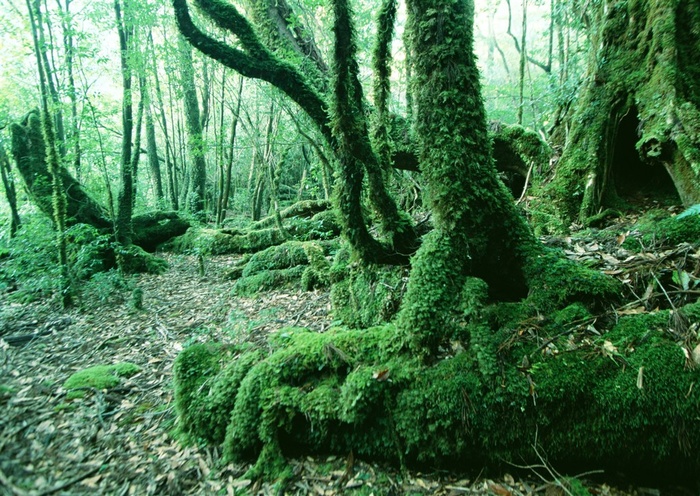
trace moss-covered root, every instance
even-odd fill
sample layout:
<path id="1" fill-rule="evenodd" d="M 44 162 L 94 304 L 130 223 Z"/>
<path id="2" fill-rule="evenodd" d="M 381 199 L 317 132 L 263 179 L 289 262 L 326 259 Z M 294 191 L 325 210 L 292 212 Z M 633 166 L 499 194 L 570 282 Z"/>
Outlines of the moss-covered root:
<path id="1" fill-rule="evenodd" d="M 655 314 L 627 316 L 603 337 L 570 341 L 566 336 L 553 340 L 546 354 L 537 348 L 539 342 L 523 343 L 506 354 L 496 353 L 495 381 L 482 375 L 475 348 L 429 365 L 398 351 L 400 335 L 392 325 L 360 331 L 332 331 L 322 334 L 286 328 L 272 337 L 269 356 L 256 351 L 201 344 L 185 349 L 175 363 L 175 399 L 181 427 L 195 438 L 223 444 L 226 457 L 232 460 L 257 460 L 251 474 L 272 479 L 285 475 L 284 457 L 309 453 L 347 453 L 411 466 L 500 465 L 504 462 L 538 463 L 535 441 L 553 466 L 579 471 L 592 467 L 626 471 L 631 475 L 694 479 L 700 471 L 700 421 L 696 413 L 700 410 L 700 368 L 687 358 L 700 341 L 697 331 L 685 332 L 684 342 L 676 342 L 674 334 L 667 332 L 672 316 L 666 311 Z M 684 308 L 686 317 L 700 321 L 700 303 Z"/>
<path id="2" fill-rule="evenodd" d="M 546 313 L 563 308 L 571 303 L 579 302 L 592 309 L 598 309 L 607 308 L 620 299 L 622 290 L 621 283 L 615 279 L 600 272 L 580 265 L 566 258 L 564 254 L 552 249 L 540 247 L 533 251 L 525 266 L 525 271 L 530 291 L 527 301 L 535 306 L 539 311 Z"/>

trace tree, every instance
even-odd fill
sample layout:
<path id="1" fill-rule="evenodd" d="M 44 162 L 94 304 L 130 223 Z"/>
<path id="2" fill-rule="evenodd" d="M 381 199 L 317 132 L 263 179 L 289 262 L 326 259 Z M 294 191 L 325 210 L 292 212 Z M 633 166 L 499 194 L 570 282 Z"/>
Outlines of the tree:
<path id="1" fill-rule="evenodd" d="M 65 234 L 67 218 L 67 204 L 66 193 L 62 179 L 58 140 L 54 127 L 51 103 L 56 104 L 55 90 L 48 91 L 52 88 L 45 41 L 43 35 L 43 30 L 40 1 L 26 0 L 31 25 L 34 50 L 37 61 L 41 99 L 41 127 L 46 158 L 46 162 L 51 177 L 52 205 L 52 218 L 56 232 L 56 245 L 60 270 L 59 294 L 61 303 L 64 308 L 71 305 L 72 298 L 70 290 L 69 268 L 67 258 L 67 242 Z M 62 119 L 56 119 L 58 130 L 62 133 Z M 53 95 L 53 100 L 48 96 Z"/>
<path id="2" fill-rule="evenodd" d="M 181 427 L 196 438 L 224 444 L 224 455 L 233 460 L 258 459 L 248 476 L 285 476 L 283 455 L 304 452 L 348 452 L 408 464 L 448 465 L 460 461 L 535 460 L 541 443 L 553 462 L 670 469 L 696 474 L 700 458 L 674 440 L 700 438 L 700 426 L 695 420 L 700 394 L 673 402 L 664 393 L 680 399 L 698 378 L 698 372 L 687 370 L 674 342 L 662 339 L 650 346 L 635 341 L 635 354 L 624 359 L 636 371 L 642 363 L 663 362 L 652 393 L 635 391 L 635 373 L 606 357 L 584 359 L 584 350 L 574 351 L 572 361 L 541 354 L 542 345 L 515 337 L 522 320 L 561 310 L 560 316 L 593 310 L 616 298 L 620 287 L 607 277 L 567 262 L 558 254 L 541 247 L 495 173 L 486 132 L 486 121 L 472 48 L 473 1 L 469 0 L 410 0 L 407 5 L 419 160 L 434 225 L 411 261 L 409 286 L 395 322 L 367 329 L 335 330 L 320 334 L 288 328 L 272 338 L 269 350 L 202 344 L 187 348 L 175 361 L 175 399 Z M 363 164 L 352 150 L 363 149 L 361 94 L 358 89 L 353 19 L 347 0 L 333 1 L 335 43 L 332 77 L 332 135 L 338 148 L 340 199 L 353 195 Z M 184 1 L 173 0 L 182 31 L 199 48 L 238 66 L 241 72 L 275 80 L 264 69 L 291 70 L 289 66 L 270 62 L 272 55 L 246 40 L 240 42 L 259 51 L 253 59 L 192 29 Z M 249 23 L 228 3 L 201 0 L 196 3 L 222 26 L 243 25 L 240 32 L 251 34 Z M 328 275 L 341 278 L 357 264 L 366 272 L 377 267 L 340 254 Z M 646 324 L 627 319 L 609 335 L 615 341 L 641 335 Z M 630 454 L 629 445 L 641 446 L 642 434 L 633 424 L 665 433 L 650 445 Z M 351 218 L 345 220 L 345 237 L 357 243 L 350 228 Z M 466 351 L 450 352 L 452 341 L 459 341 Z M 542 332 L 557 340 L 556 324 Z M 362 213 L 346 209 L 345 217 Z M 697 316 L 699 306 L 686 309 Z"/>
<path id="3" fill-rule="evenodd" d="M 316 125 L 336 155 L 342 180 L 336 197 L 343 228 L 353 248 L 364 260 L 403 263 L 416 247 L 416 236 L 409 218 L 401 212 L 393 198 L 387 194 L 378 157 L 371 146 L 369 128 L 364 111 L 364 100 L 356 61 L 352 60 L 355 48 L 339 46 L 336 77 L 334 91 L 340 95 L 333 100 L 339 105 L 334 114 L 348 116 L 333 123 L 324 98 L 325 83 L 322 79 L 307 77 L 309 68 L 297 59 L 287 60 L 281 59 L 269 47 L 265 46 L 248 20 L 242 16 L 235 6 L 215 0 L 198 1 L 197 5 L 222 29 L 234 34 L 243 48 L 235 48 L 217 40 L 206 34 L 193 23 L 185 0 L 175 0 L 173 4 L 179 28 L 190 43 L 202 52 L 245 76 L 262 79 L 274 85 L 301 107 Z M 368 178 L 369 197 L 379 219 L 386 240 L 383 244 L 371 235 L 360 204 L 365 172 Z M 272 23 L 276 30 L 287 34 L 288 24 L 287 17 L 283 16 L 280 23 Z M 260 18 L 266 11 L 261 4 L 252 10 Z M 275 41 L 278 37 L 270 34 L 267 22 L 263 31 Z M 334 126 L 341 132 L 336 136 L 332 130 Z M 280 39 L 290 40 L 286 34 Z"/>
<path id="4" fill-rule="evenodd" d="M 690 0 L 673 1 L 655 0 L 648 2 L 599 2 L 590 17 L 592 37 L 588 68 L 588 78 L 575 111 L 559 125 L 570 129 L 570 133 L 558 132 L 559 137 L 569 135 L 554 178 L 548 188 L 550 200 L 543 201 L 542 210 L 563 219 L 563 228 L 573 221 L 586 222 L 607 207 L 618 207 L 620 198 L 644 185 L 641 181 L 650 180 L 649 187 L 658 190 L 670 178 L 681 202 L 687 207 L 700 202 L 699 170 L 700 166 L 700 90 L 697 85 L 700 63 L 700 5 Z"/>
<path id="5" fill-rule="evenodd" d="M 132 221 L 134 184 L 134 175 L 132 157 L 133 125 L 132 70 L 129 59 L 133 49 L 134 26 L 132 9 L 129 0 L 125 0 L 123 5 L 120 0 L 114 0 L 114 9 L 119 37 L 120 55 L 122 79 L 122 140 L 120 166 L 120 177 L 121 181 L 118 199 L 117 217 L 115 221 L 115 235 L 118 241 L 125 245 L 131 244 L 133 233 Z M 139 150 L 133 152 L 138 154 Z"/>
<path id="6" fill-rule="evenodd" d="M 188 136 L 187 140 L 191 164 L 189 169 L 190 173 L 187 207 L 192 213 L 203 213 L 205 204 L 206 180 L 206 166 L 204 152 L 204 145 L 201 114 L 197 95 L 194 74 L 194 65 L 192 56 L 191 47 L 182 37 L 178 35 L 178 45 L 180 54 L 181 72 L 181 80 L 185 110 L 185 122 Z"/>

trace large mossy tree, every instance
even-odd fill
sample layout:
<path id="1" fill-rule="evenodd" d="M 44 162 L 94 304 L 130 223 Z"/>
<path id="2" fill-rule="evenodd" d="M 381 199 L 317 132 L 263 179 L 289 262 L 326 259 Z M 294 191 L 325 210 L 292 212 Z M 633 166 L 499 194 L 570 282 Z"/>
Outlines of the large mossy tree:
<path id="1" fill-rule="evenodd" d="M 185 349 L 175 363 L 175 398 L 181 429 L 195 439 L 223 444 L 225 457 L 232 460 L 257 460 L 249 475 L 283 476 L 284 456 L 312 452 L 353 453 L 402 464 L 447 465 L 537 461 L 540 446 L 556 464 L 672 469 L 681 474 L 697 473 L 700 463 L 695 445 L 700 436 L 700 394 L 692 388 L 700 375 L 689 366 L 677 343 L 661 330 L 674 318 L 667 312 L 646 320 L 622 319 L 606 336 L 568 345 L 561 328 L 595 320 L 594 313 L 618 297 L 620 286 L 605 276 L 573 264 L 539 245 L 493 166 L 472 43 L 473 0 L 409 0 L 407 24 L 420 170 L 434 226 L 412 258 L 408 289 L 394 322 L 367 329 L 333 329 L 321 334 L 301 329 L 283 329 L 271 336 L 267 347 L 198 344 Z M 231 47 L 206 35 L 193 24 L 185 0 L 173 0 L 180 29 L 196 48 L 248 76 L 265 79 L 283 90 L 307 112 L 324 135 L 337 160 L 336 202 L 347 242 L 354 248 L 354 257 L 337 259 L 329 277 L 342 278 L 354 266 L 369 271 L 379 258 L 368 256 L 368 233 L 360 206 L 364 171 L 371 176 L 377 156 L 367 134 L 350 7 L 347 0 L 333 0 L 335 46 L 328 105 L 300 68 L 264 46 L 249 21 L 231 4 L 218 0 L 196 0 L 196 5 L 219 26 L 237 35 L 242 49 Z M 647 381 L 640 387 L 639 370 L 647 370 Z M 686 311 L 691 321 L 699 309 L 690 306 Z M 368 195 L 377 209 L 382 209 L 373 192 Z M 567 351 L 551 353 L 548 343 Z"/>
<path id="2" fill-rule="evenodd" d="M 700 5 L 694 0 L 671 0 L 629 1 L 608 0 L 592 3 L 596 13 L 590 17 L 602 20 L 591 28 L 598 34 L 592 35 L 587 79 L 569 119 L 563 120 L 555 134 L 561 137 L 564 148 L 554 179 L 548 187 L 548 199 L 537 209 L 560 220 L 560 226 L 567 227 L 570 222 L 585 222 L 606 207 L 617 207 L 620 199 L 640 180 L 651 178 L 657 190 L 670 177 L 678 199 L 687 207 L 700 202 Z"/>

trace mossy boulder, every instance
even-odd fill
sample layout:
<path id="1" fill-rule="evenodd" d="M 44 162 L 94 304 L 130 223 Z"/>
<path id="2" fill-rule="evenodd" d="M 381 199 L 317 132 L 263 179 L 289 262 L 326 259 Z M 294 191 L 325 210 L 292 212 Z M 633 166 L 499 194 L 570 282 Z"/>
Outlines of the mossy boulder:
<path id="1" fill-rule="evenodd" d="M 62 387 L 68 391 L 68 399 L 84 397 L 86 389 L 95 389 L 100 390 L 113 388 L 119 384 L 122 378 L 127 378 L 136 374 L 141 371 L 140 367 L 132 363 L 127 362 L 123 362 L 112 365 L 98 365 L 73 373 L 64 383 Z"/>

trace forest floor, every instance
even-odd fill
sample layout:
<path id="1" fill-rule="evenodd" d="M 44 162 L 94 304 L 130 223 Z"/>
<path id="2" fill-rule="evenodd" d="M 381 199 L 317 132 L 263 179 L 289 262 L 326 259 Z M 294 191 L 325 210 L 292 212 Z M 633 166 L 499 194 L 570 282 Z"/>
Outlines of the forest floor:
<path id="1" fill-rule="evenodd" d="M 572 493 L 552 467 L 517 469 L 496 479 L 486 478 L 471 466 L 464 470 L 469 476 L 442 472 L 406 472 L 347 457 L 320 457 L 289 460 L 296 476 L 285 488 L 241 478 L 248 466 L 222 464 L 218 449 L 180 445 L 172 435 L 175 425 L 172 385 L 172 364 L 182 348 L 196 341 L 264 341 L 268 333 L 285 325 L 303 326 L 321 332 L 332 324 L 328 292 L 273 291 L 252 299 L 231 296 L 232 281 L 224 276 L 237 257 L 223 256 L 206 259 L 204 277 L 194 257 L 164 254 L 171 268 L 162 275 L 135 275 L 130 284 L 143 290 L 143 310 L 132 307 L 129 290 L 107 302 L 85 294 L 80 310 L 60 311 L 54 301 L 17 304 L 0 295 L 0 336 L 7 338 L 9 334 L 34 336 L 29 342 L 12 345 L 0 338 L 0 494 L 23 495 L 71 494 L 137 495 L 222 494 L 348 494 L 531 495 L 557 496 Z M 131 361 L 142 370 L 110 390 L 90 390 L 83 399 L 68 400 L 64 382 L 73 373 L 90 366 Z M 571 257 L 598 259 L 602 268 L 618 277 L 630 277 L 630 270 L 639 270 L 640 259 L 620 254 L 617 246 L 606 247 L 590 240 L 563 240 Z M 582 476 L 578 477 L 592 495 L 661 495 L 660 488 L 618 487 Z M 627 310 L 643 312 L 641 300 Z M 656 262 L 673 259 L 655 253 Z M 698 249 L 689 254 L 700 260 Z"/>

